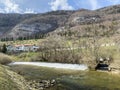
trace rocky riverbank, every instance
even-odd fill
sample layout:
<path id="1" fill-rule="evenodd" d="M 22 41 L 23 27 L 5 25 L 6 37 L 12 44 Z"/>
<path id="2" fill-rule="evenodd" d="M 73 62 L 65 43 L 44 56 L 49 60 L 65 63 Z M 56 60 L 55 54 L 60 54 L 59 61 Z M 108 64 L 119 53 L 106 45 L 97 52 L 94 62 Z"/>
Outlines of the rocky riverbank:
<path id="1" fill-rule="evenodd" d="M 12 71 L 8 70 L 6 70 L 9 76 L 13 81 L 15 84 L 16 82 L 16 84 L 19 89 L 20 90 L 43 90 L 47 88 L 49 88 L 57 84 L 56 80 L 54 79 L 50 80 L 46 80 L 34 81 L 36 80 L 27 81 L 20 75 Z"/>
<path id="2" fill-rule="evenodd" d="M 49 88 L 53 86 L 57 83 L 55 79 L 51 79 L 53 80 L 44 80 L 38 81 L 32 80 L 34 81 L 29 81 L 28 83 L 30 87 L 30 90 L 35 90 L 33 89 L 38 90 L 43 90 L 47 88 Z"/>

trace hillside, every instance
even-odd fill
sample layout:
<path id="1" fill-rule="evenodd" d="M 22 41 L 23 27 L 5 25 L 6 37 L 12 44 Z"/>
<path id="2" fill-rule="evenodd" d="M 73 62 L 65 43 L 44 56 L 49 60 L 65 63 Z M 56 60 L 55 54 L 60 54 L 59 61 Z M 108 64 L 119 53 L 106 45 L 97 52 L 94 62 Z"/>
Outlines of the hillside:
<path id="1" fill-rule="evenodd" d="M 119 10 L 120 5 L 114 5 L 116 6 L 112 6 L 106 7 L 96 10 L 93 11 L 84 9 L 73 11 L 54 11 L 41 14 L 6 14 L 0 14 L 0 32 L 1 38 L 6 38 L 6 37 L 10 38 L 10 37 L 15 39 L 20 37 L 33 36 L 37 34 L 41 34 L 51 32 L 57 30 L 61 28 L 65 28 L 67 31 L 69 29 L 76 29 L 86 26 L 84 25 L 101 24 L 105 26 L 108 26 L 108 24 L 114 21 L 118 23 L 119 23 L 120 18 L 120 14 Z M 68 28 L 65 27 L 70 27 Z M 119 28 L 118 26 L 117 28 Z M 83 29 L 84 31 L 84 28 Z"/>
<path id="2" fill-rule="evenodd" d="M 0 17 L 0 35 L 1 37 L 4 33 L 8 32 L 15 26 L 22 21 L 33 16 L 32 14 L 28 14 L 24 15 L 20 14 L 2 14 L 1 12 Z M 34 14 L 34 16 L 35 16 L 35 15 Z"/>
<path id="3" fill-rule="evenodd" d="M 23 77 L 12 71 L 10 69 L 8 66 L 4 66 L 9 63 L 13 60 L 12 57 L 9 56 L 4 54 L 0 53 L 0 58 L 1 56 L 0 61 L 0 90 L 28 90 L 29 89 L 27 83 Z"/>
<path id="4" fill-rule="evenodd" d="M 25 79 L 21 76 L 14 72 L 9 70 L 8 68 L 7 70 L 7 67 L 0 65 L 0 90 L 29 90 L 29 88 L 27 86 Z"/>
<path id="5" fill-rule="evenodd" d="M 111 6 L 105 7 L 97 10 L 95 11 L 104 12 L 106 14 L 116 14 L 120 13 L 120 5 L 113 5 L 115 6 Z"/>

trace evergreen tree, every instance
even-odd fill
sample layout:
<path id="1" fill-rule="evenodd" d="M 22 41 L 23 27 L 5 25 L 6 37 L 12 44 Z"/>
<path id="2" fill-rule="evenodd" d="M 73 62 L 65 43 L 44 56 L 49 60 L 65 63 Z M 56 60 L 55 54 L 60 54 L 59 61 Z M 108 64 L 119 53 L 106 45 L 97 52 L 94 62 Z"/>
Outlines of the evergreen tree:
<path id="1" fill-rule="evenodd" d="M 5 53 L 7 52 L 6 44 L 4 44 L 2 48 L 2 52 Z"/>

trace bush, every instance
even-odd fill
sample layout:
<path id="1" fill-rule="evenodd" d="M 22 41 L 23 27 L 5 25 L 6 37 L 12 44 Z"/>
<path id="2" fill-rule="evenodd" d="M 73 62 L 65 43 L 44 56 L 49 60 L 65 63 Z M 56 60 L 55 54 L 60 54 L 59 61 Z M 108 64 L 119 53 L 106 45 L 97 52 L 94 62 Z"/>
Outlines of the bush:
<path id="1" fill-rule="evenodd" d="M 72 64 L 76 63 L 76 64 L 80 63 L 82 58 L 80 54 L 77 52 L 73 52 L 73 50 L 64 50 L 58 51 L 50 50 L 46 50 L 41 52 L 39 52 L 41 53 L 31 58 L 31 61 L 37 61 L 52 62 L 67 63 L 74 63 Z"/>
<path id="2" fill-rule="evenodd" d="M 2 48 L 2 52 L 5 53 L 7 52 L 6 44 L 4 44 Z"/>
<path id="3" fill-rule="evenodd" d="M 6 65 L 7 64 L 11 63 L 12 62 L 12 58 L 10 56 L 0 53 L 0 64 Z"/>

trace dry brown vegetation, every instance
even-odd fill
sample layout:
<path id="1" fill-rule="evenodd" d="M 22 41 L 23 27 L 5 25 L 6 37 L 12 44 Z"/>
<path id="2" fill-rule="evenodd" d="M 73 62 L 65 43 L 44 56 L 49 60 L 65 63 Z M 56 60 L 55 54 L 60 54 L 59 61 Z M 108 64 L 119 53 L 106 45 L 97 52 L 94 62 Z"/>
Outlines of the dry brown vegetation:
<path id="1" fill-rule="evenodd" d="M 10 63 L 11 61 L 12 63 L 12 58 L 10 56 L 0 53 L 0 64 L 1 64 L 5 65 Z"/>

